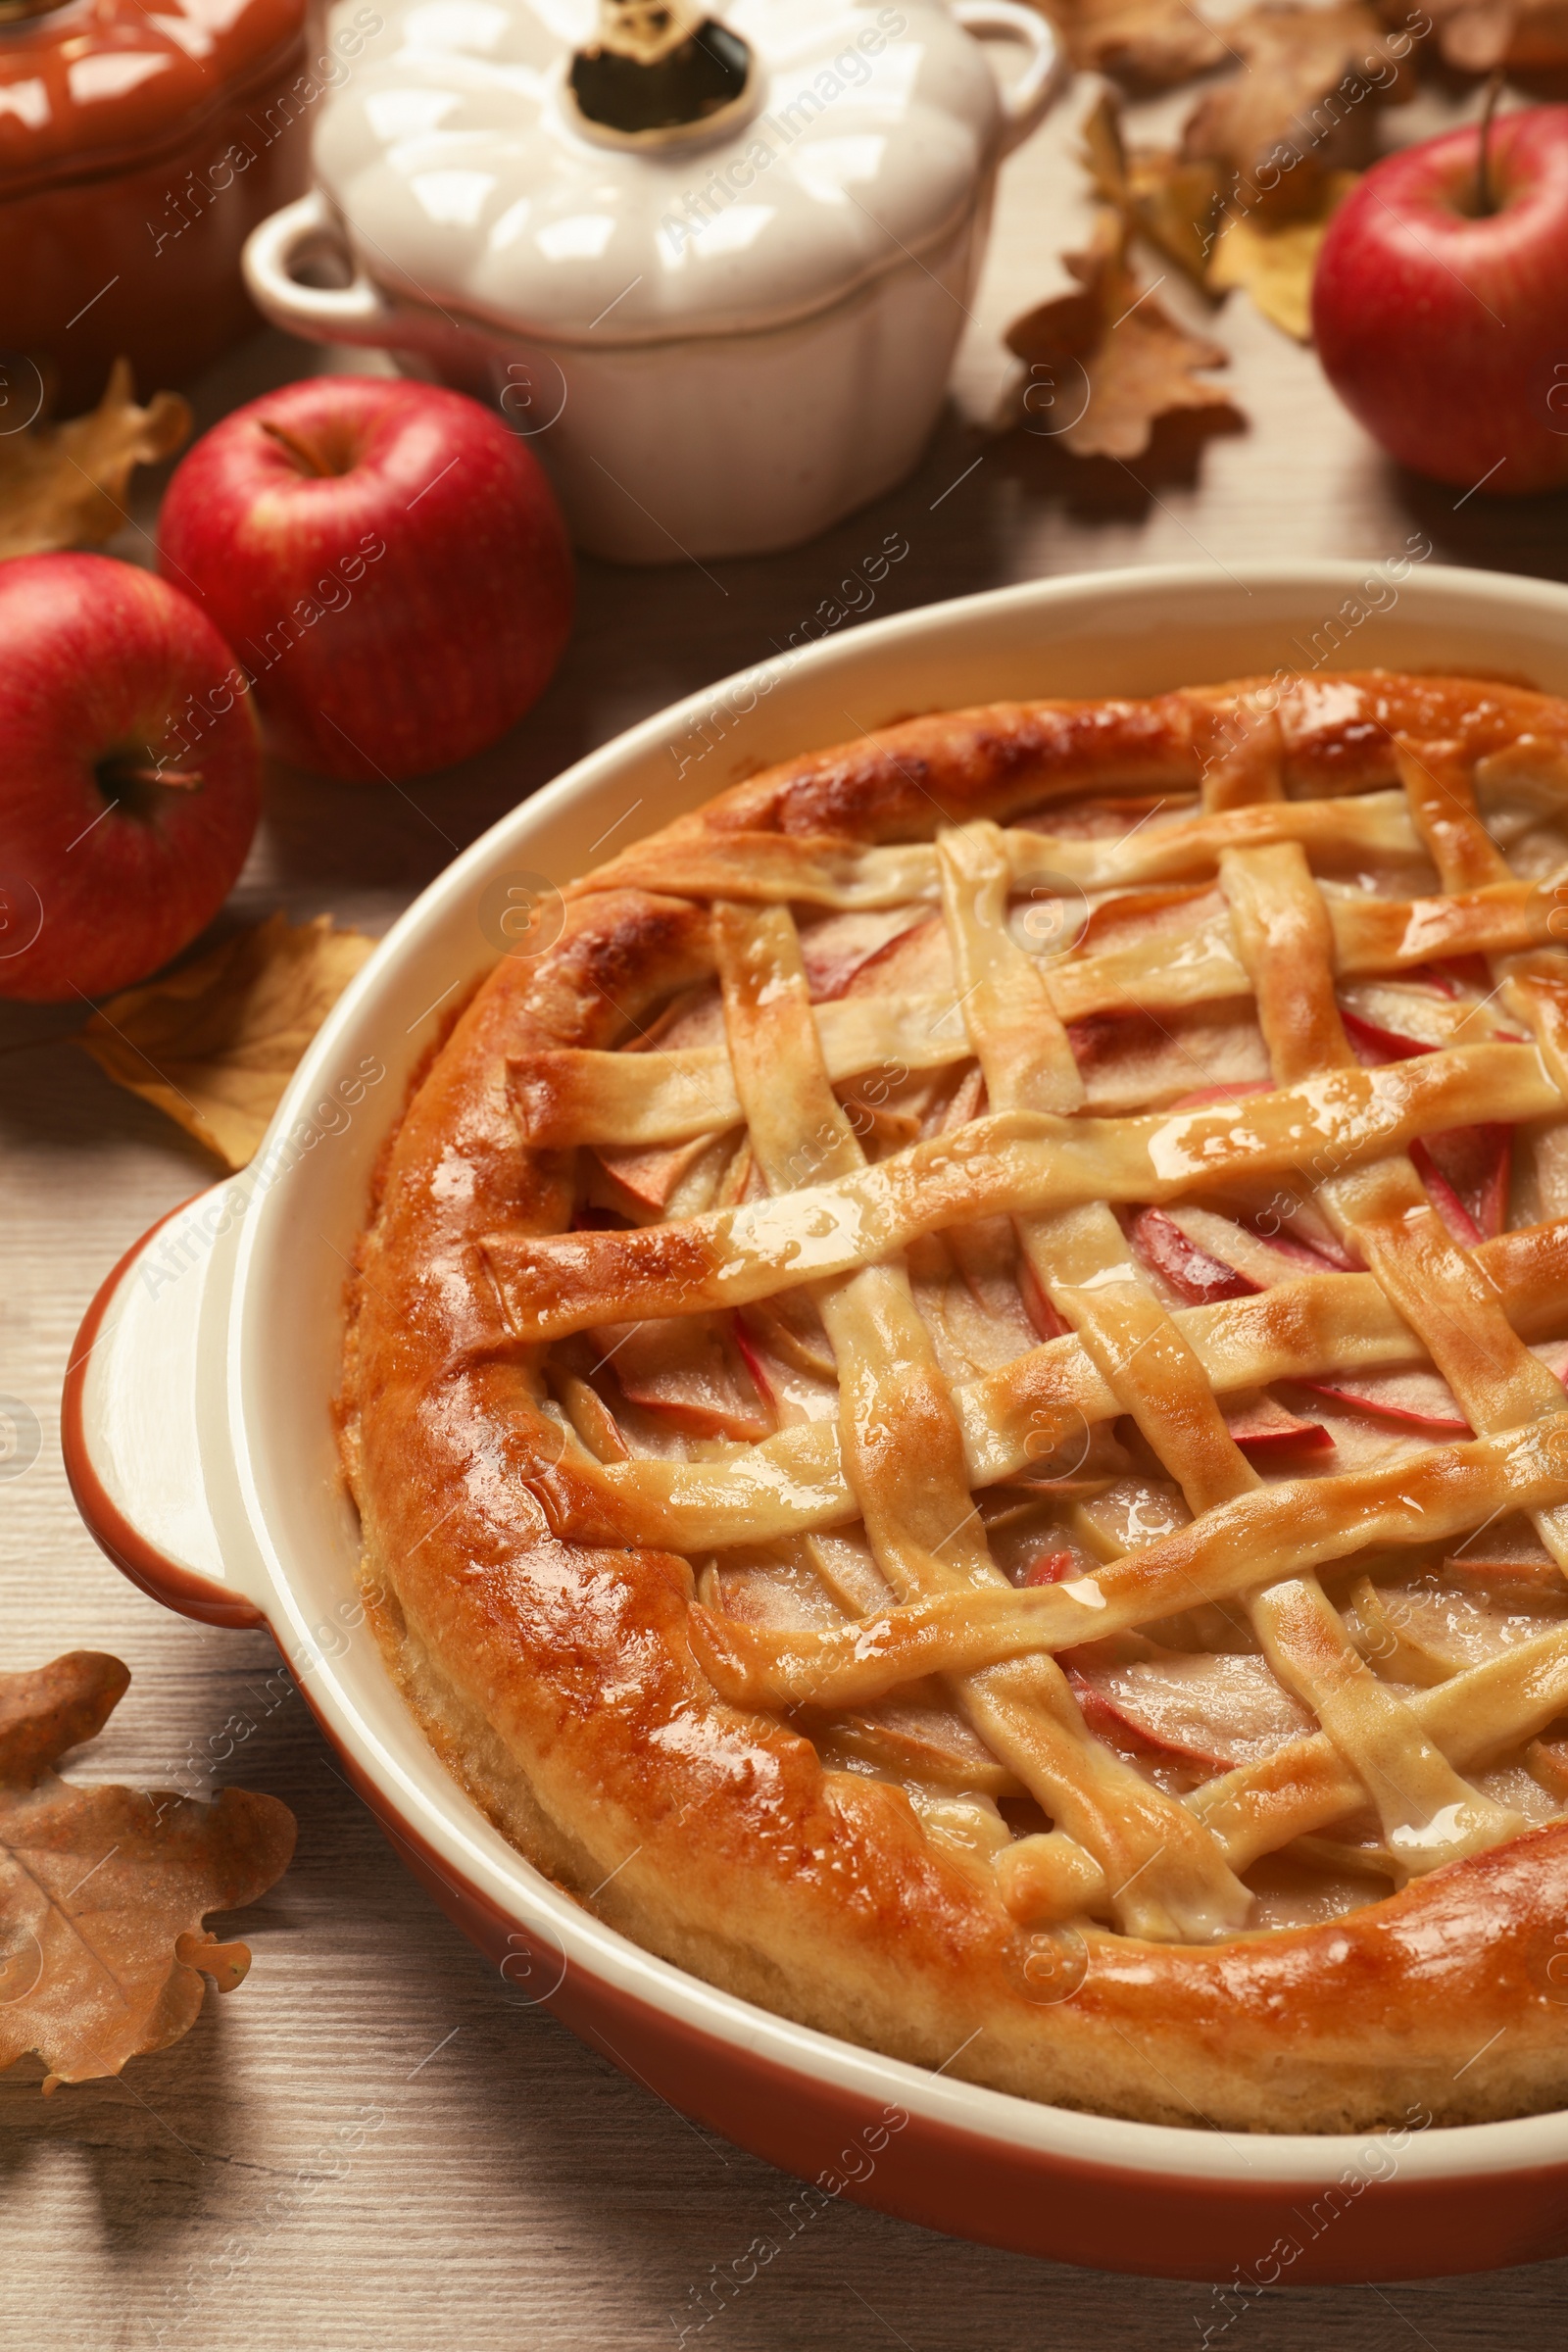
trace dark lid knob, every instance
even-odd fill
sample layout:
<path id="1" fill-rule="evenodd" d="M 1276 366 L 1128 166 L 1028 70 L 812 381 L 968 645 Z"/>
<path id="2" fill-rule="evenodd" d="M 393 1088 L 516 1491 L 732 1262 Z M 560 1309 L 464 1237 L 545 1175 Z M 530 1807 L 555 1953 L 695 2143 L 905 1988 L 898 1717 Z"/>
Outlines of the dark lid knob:
<path id="1" fill-rule="evenodd" d="M 738 103 L 747 90 L 753 55 L 745 40 L 705 13 L 700 0 L 601 0 L 599 28 L 594 43 L 574 54 L 568 79 L 580 113 L 588 122 L 625 138 L 674 132 L 706 124 Z"/>

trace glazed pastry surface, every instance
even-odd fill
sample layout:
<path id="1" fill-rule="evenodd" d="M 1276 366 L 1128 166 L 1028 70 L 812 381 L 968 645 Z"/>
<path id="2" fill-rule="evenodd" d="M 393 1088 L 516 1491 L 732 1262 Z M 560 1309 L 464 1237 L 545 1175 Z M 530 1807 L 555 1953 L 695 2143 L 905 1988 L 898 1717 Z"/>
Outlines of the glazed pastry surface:
<path id="1" fill-rule="evenodd" d="M 1568 2080 L 1568 704 L 1495 682 L 1375 673 L 1200 687 L 1142 702 L 1012 704 L 915 719 L 760 774 L 569 887 L 559 936 L 495 967 L 416 1090 L 384 1164 L 354 1288 L 344 1385 L 344 1451 L 387 1661 L 449 1768 L 520 1849 L 615 1928 L 724 1988 L 833 2034 L 1028 2097 L 1165 2123 L 1280 2132 L 1508 2117 L 1563 2104 Z"/>

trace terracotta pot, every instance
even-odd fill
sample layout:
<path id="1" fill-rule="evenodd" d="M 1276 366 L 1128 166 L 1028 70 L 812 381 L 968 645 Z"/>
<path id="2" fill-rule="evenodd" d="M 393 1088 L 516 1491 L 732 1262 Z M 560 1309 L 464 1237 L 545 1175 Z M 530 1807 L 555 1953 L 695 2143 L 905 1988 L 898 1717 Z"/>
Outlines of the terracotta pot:
<path id="1" fill-rule="evenodd" d="M 0 430 L 19 428 L 36 413 L 49 377 L 58 414 L 76 413 L 96 400 L 115 356 L 130 358 L 141 394 L 187 378 L 260 323 L 243 285 L 238 257 L 252 226 L 305 184 L 308 134 L 316 103 L 349 69 L 339 56 L 307 71 L 302 0 L 184 0 L 183 13 L 145 10 L 138 0 L 70 0 L 24 15 L 0 0 L 0 353 L 6 354 Z"/>

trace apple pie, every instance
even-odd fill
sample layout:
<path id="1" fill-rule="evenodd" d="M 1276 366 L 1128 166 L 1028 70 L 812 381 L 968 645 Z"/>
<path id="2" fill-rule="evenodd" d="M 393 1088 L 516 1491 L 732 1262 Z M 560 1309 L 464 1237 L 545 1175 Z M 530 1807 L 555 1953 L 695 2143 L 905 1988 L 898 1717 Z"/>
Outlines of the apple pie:
<path id="1" fill-rule="evenodd" d="M 1038 2100 L 1170 2124 L 1319 2132 L 1537 2113 L 1568 2093 L 1568 703 L 1488 680 L 1373 673 L 1240 681 L 1137 700 L 1019 703 L 919 717 L 758 774 L 587 875 L 487 978 L 420 1075 L 383 1162 L 351 1299 L 342 1430 L 379 1637 L 408 1703 L 455 1776 L 520 1850 L 610 1925 L 725 1990 L 855 2042 Z"/>

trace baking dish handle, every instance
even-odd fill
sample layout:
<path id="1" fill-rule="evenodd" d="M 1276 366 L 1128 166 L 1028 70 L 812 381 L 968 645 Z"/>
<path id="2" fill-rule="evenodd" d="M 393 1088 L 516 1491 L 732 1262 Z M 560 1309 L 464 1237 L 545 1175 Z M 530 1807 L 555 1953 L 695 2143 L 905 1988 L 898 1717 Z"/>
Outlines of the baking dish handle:
<path id="1" fill-rule="evenodd" d="M 318 188 L 269 217 L 252 231 L 243 249 L 242 264 L 246 284 L 256 306 L 270 322 L 295 335 L 318 342 L 416 349 L 432 338 L 416 311 L 393 304 L 358 263 L 323 193 Z M 293 272 L 311 248 L 318 254 L 327 249 L 351 273 L 349 283 L 334 288 L 304 284 Z M 437 339 L 446 340 L 448 331 L 444 321 L 436 322 Z"/>
<path id="2" fill-rule="evenodd" d="M 220 1247 L 243 1212 L 244 1200 L 229 1180 L 169 1213 L 128 1250 L 102 1285 L 81 1323 L 67 1370 L 62 1398 L 62 1446 L 70 1488 L 90 1534 L 132 1583 L 167 1607 L 201 1621 L 234 1628 L 265 1624 L 264 1611 L 239 1583 L 233 1558 L 226 1559 L 214 1524 L 202 1466 L 200 1434 L 204 1414 L 220 1405 L 228 1253 Z"/>
<path id="3" fill-rule="evenodd" d="M 1015 0 L 953 0 L 952 11 L 955 20 L 977 40 L 992 37 L 1020 42 L 1031 54 L 1018 79 L 1002 94 L 1003 120 L 999 154 L 1006 155 L 1026 138 L 1042 120 L 1065 81 L 1065 65 L 1058 36 L 1047 17 Z"/>

